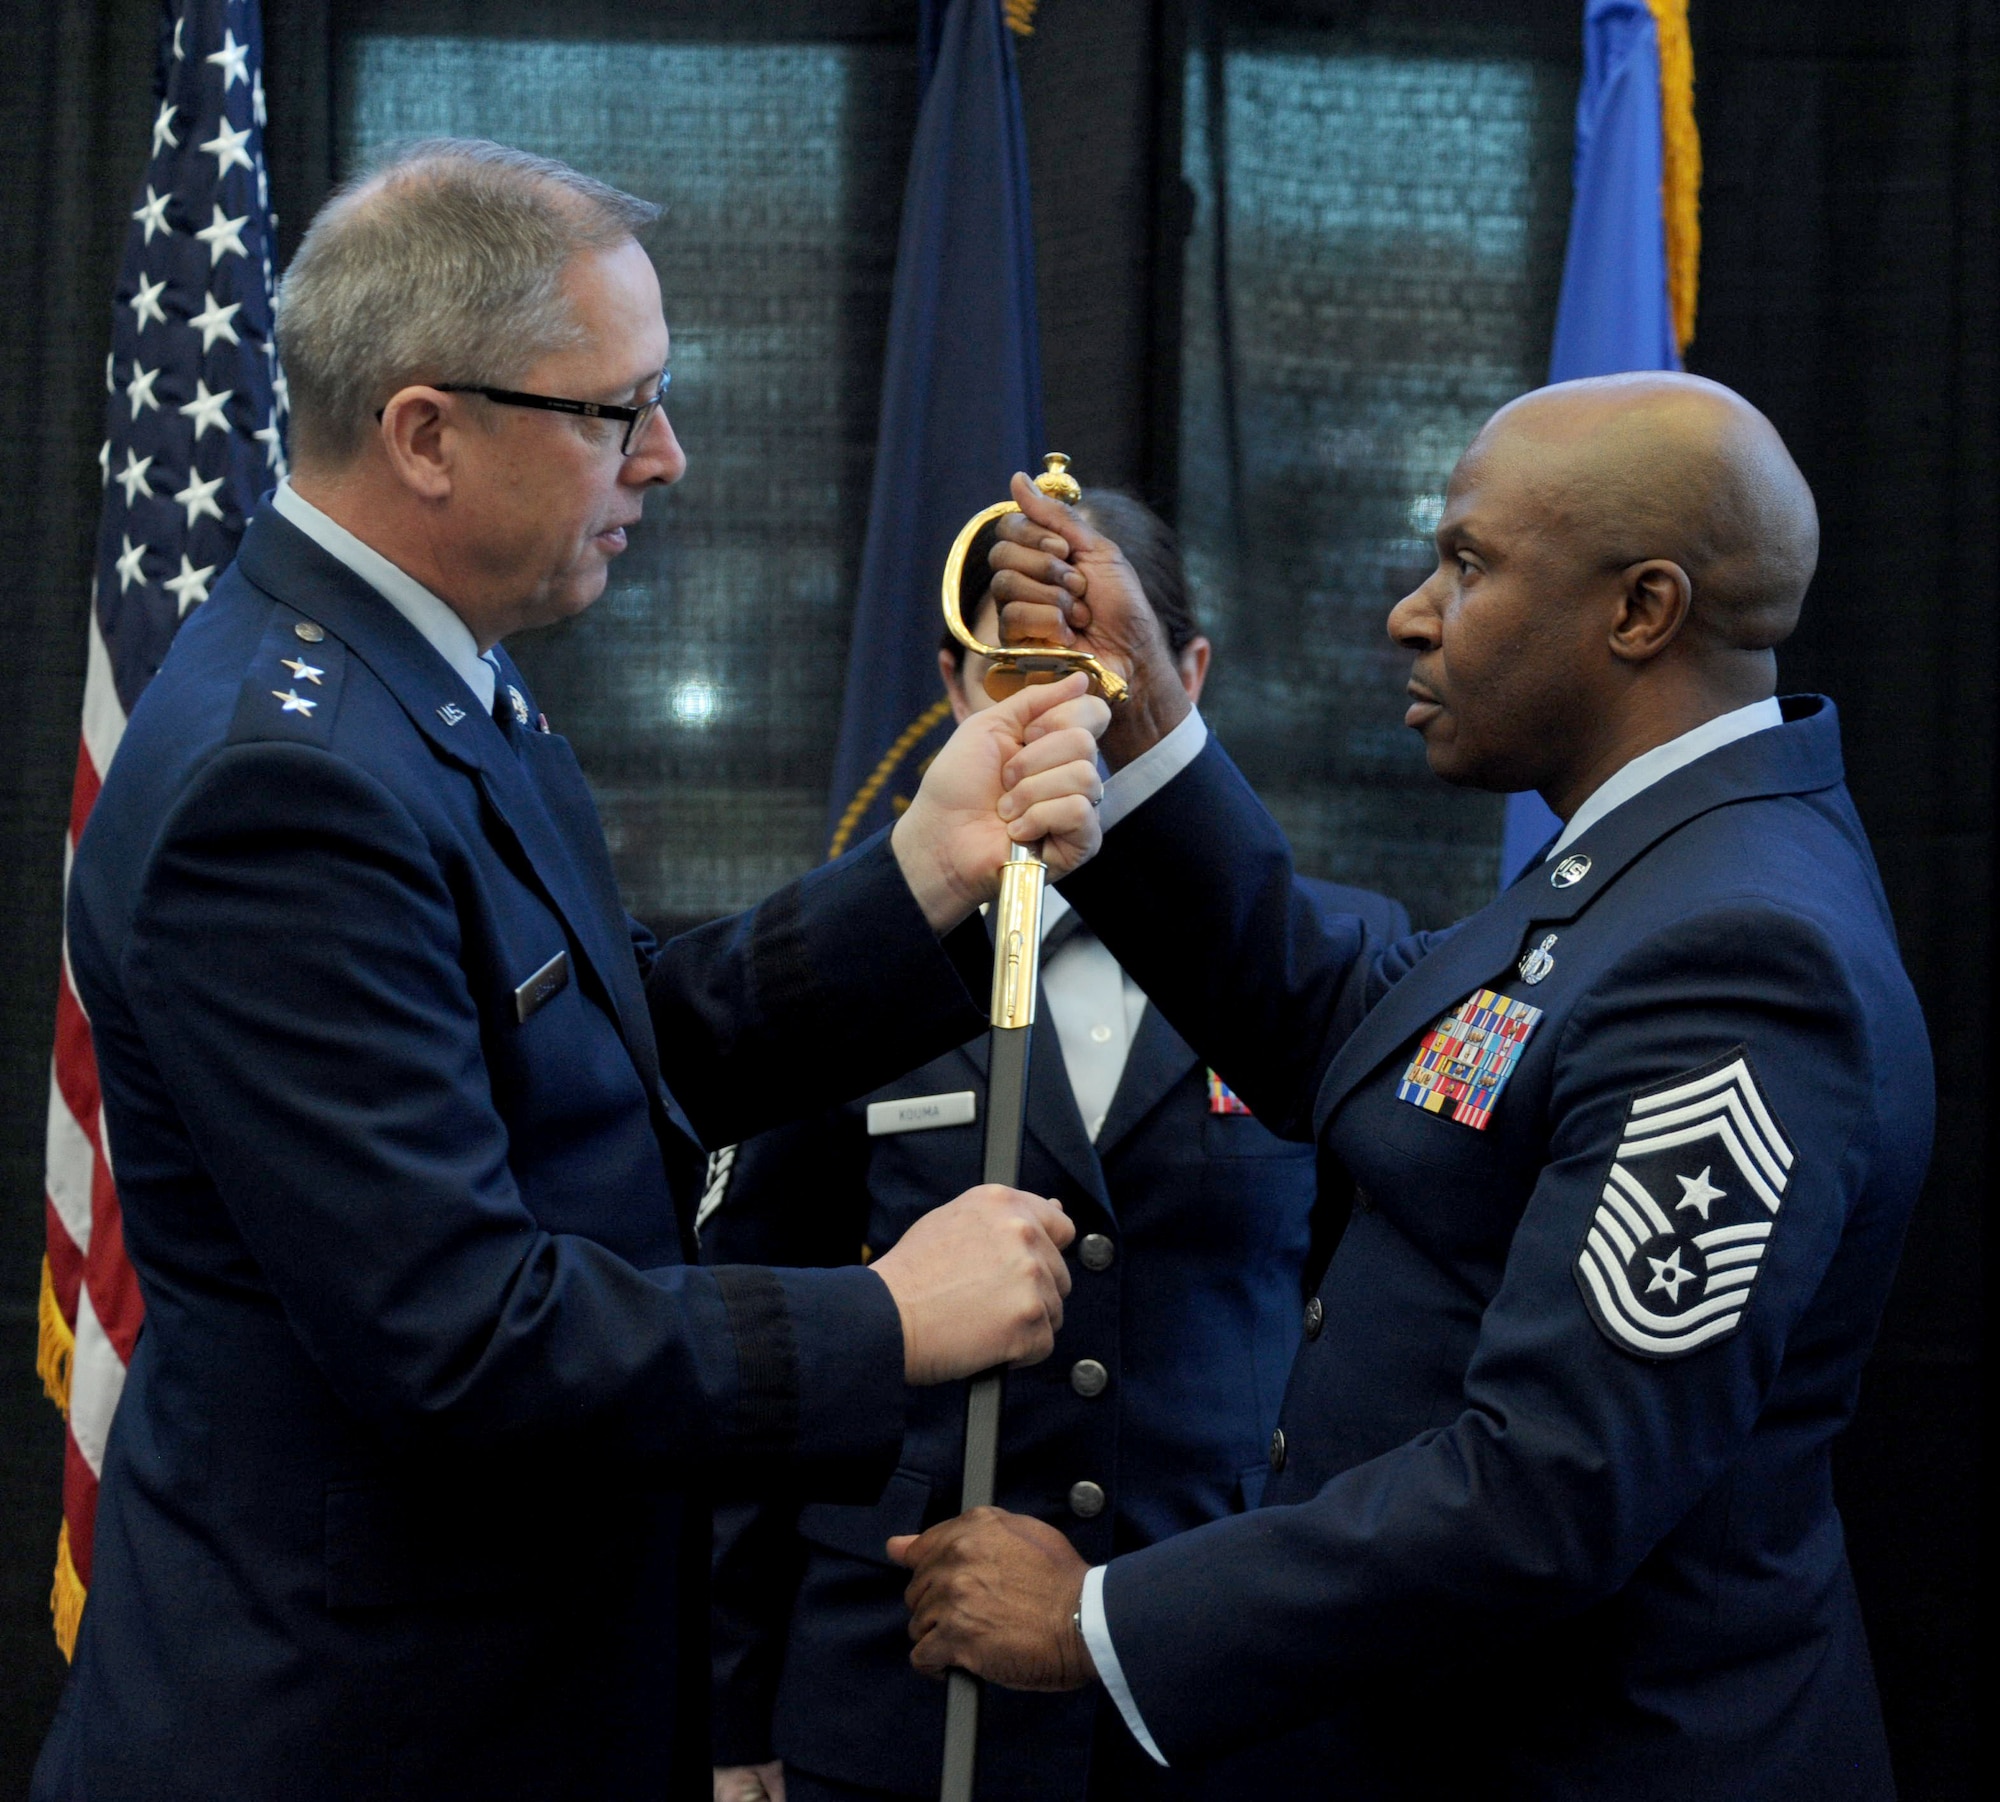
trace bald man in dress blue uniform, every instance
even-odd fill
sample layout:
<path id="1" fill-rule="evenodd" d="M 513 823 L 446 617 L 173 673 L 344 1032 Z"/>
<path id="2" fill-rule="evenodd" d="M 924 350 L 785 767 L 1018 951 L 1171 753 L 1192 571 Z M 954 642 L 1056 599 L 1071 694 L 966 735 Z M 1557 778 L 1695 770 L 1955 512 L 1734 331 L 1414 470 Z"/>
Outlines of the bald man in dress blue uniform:
<path id="1" fill-rule="evenodd" d="M 1059 1689 L 1101 1680 L 1145 1753 L 1173 1767 L 1245 1755 L 1243 1782 L 1326 1798 L 1889 1798 L 1894 1786 L 1830 1473 L 1929 1155 L 1934 1102 L 1930 1053 L 1867 841 L 1845 788 L 1834 705 L 1813 695 L 1777 699 L 1774 648 L 1793 630 L 1818 551 L 1812 497 L 1772 425 L 1733 392 L 1689 376 L 1643 375 L 1558 385 L 1502 408 L 1460 460 L 1437 533 L 1437 570 L 1391 612 L 1389 631 L 1413 656 L 1407 719 L 1445 780 L 1542 794 L 1565 824 L 1546 855 L 1476 917 L 1377 954 L 1303 904 L 1282 836 L 1161 670 L 1156 637 L 1115 546 L 1038 496 L 995 560 L 1011 635 L 1073 634 L 1136 669 L 1141 687 L 1106 756 L 1160 785 L 1063 891 L 1190 1040 L 1279 1132 L 1312 1139 L 1355 1180 L 1354 1215 L 1326 1275 L 1272 1443 L 1263 1507 L 1092 1567 L 1040 1523 L 988 1509 L 902 1541 L 919 1669 L 963 1665 L 998 1683 Z"/>

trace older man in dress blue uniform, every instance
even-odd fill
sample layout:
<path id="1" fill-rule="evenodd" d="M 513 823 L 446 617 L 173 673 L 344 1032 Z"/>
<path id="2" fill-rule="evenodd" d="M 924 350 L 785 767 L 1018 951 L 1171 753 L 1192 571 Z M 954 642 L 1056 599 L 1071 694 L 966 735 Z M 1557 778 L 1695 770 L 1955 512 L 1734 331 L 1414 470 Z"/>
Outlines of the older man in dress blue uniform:
<path id="1" fill-rule="evenodd" d="M 105 1456 L 93 1585 L 69 1686 L 36 1777 L 39 1798 L 656 1798 L 706 1788 L 708 1496 L 783 1482 L 825 1499 L 870 1500 L 895 1466 L 908 1380 L 937 1381 L 1047 1350 L 1060 1317 L 1068 1223 L 1048 1200 L 989 1187 L 931 1215 L 872 1271 L 699 1270 L 691 1254 L 702 1150 L 891 1075 L 974 1031 L 991 953 L 971 913 L 1015 832 L 1068 865 L 1095 843 L 1095 744 L 1106 711 L 1074 684 L 974 721 L 946 747 L 897 829 L 741 917 L 661 947 L 623 912 L 587 785 L 498 640 L 589 606 L 651 489 L 686 466 L 659 402 L 669 346 L 655 273 L 632 234 L 655 210 L 558 165 L 475 142 L 426 144 L 328 205 L 288 272 L 278 322 L 295 404 L 296 479 L 250 522 L 237 563 L 182 632 L 131 720 L 70 882 L 70 952 L 94 1033 L 127 1241 L 148 1309 Z"/>
<path id="2" fill-rule="evenodd" d="M 1312 1144 L 1278 1138 L 1211 1072 L 1056 890 L 1049 893 L 1021 1182 L 1060 1200 L 1078 1228 L 1065 1321 L 1051 1361 L 1007 1383 L 998 1478 L 1001 1503 L 1055 1524 L 1088 1559 L 1134 1549 L 1255 1505 L 1267 1481 L 1266 1447 L 1301 1332 L 1302 1278 L 1312 1269 L 1316 1160 Z M 862 1802 L 934 1794 L 942 1750 L 944 1693 L 907 1666 L 900 1575 L 885 1543 L 954 1512 L 963 1458 L 964 1395 L 953 1387 L 916 1394 L 898 1472 L 875 1507 L 746 1503 L 717 1514 L 714 1802 Z M 979 1173 L 987 1046 L 982 1036 L 854 1102 L 744 1144 L 712 1185 L 701 1245 L 705 1263 L 851 1263 L 865 1244 L 879 1252 Z M 993 1800 L 1235 1797 L 1191 1772 L 1158 1770 L 1131 1741 L 1102 1692 L 1034 1696 L 995 1692 L 986 1713 L 979 1788 Z M 1198 701 L 1210 665 L 1171 530 L 1134 498 L 1086 490 L 1081 516 L 1120 543 L 1159 618 L 1182 689 Z M 1328 915 L 1360 917 L 1379 944 L 1409 931 L 1401 905 L 1363 890 L 1302 878 L 1304 893 Z M 939 673 L 959 719 L 985 706 L 985 660 L 947 637 Z M 988 601 L 975 634 L 992 643 L 998 616 Z M 1321 1212 L 1322 1240 L 1338 1224 L 1338 1200 Z"/>
<path id="3" fill-rule="evenodd" d="M 1691 377 L 1651 375 L 1559 385 L 1503 408 L 1460 461 L 1438 530 L 1438 570 L 1390 614 L 1390 633 L 1414 654 L 1408 719 L 1446 780 L 1543 793 L 1565 825 L 1546 855 L 1480 915 L 1374 955 L 1299 896 L 1283 839 L 1175 689 L 1116 549 L 1039 496 L 997 561 L 1013 633 L 1076 632 L 1137 666 L 1144 694 L 1106 755 L 1159 784 L 1065 891 L 1188 1038 L 1279 1132 L 1314 1138 L 1357 1184 L 1353 1217 L 1321 1288 L 1275 1434 L 1263 1508 L 1093 1567 L 1039 1523 L 989 1510 L 903 1542 L 921 1668 L 961 1663 L 1002 1683 L 1063 1687 L 1101 1678 L 1145 1751 L 1175 1767 L 1274 1739 L 1262 1767 L 1284 1793 L 1330 1797 L 1889 1798 L 1893 1782 L 1829 1472 L 1928 1159 L 1934 1102 L 1928 1045 L 1866 839 L 1844 787 L 1834 706 L 1813 695 L 1776 700 L 1774 648 L 1793 628 L 1818 550 L 1812 498 L 1771 424 L 1732 392 Z"/>

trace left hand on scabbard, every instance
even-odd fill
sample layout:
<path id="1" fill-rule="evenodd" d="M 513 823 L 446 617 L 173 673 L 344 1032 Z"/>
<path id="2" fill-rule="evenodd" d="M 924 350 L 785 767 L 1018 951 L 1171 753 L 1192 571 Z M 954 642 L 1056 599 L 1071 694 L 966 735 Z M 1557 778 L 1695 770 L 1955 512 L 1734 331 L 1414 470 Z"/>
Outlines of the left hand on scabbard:
<path id="1" fill-rule="evenodd" d="M 1106 703 L 1089 694 L 1086 679 L 1080 675 L 1027 689 L 964 720 L 931 763 L 912 802 L 891 833 L 891 848 L 932 929 L 946 932 L 993 895 L 1013 843 L 1038 844 L 1051 881 L 1069 874 L 1095 853 L 1101 840 L 1096 810 L 1103 791 L 1097 765 L 1097 742 L 1111 716 Z"/>
<path id="2" fill-rule="evenodd" d="M 1042 1521 L 987 1507 L 939 1524 L 920 1536 L 901 1536 L 888 1541 L 889 1556 L 916 1573 L 904 1596 L 911 1613 L 912 1665 L 925 1674 L 940 1676 L 954 1666 L 1008 1688 L 1041 1691 L 1075 1690 L 1097 1675 L 1074 1621 L 1087 1567 L 1062 1532 Z"/>

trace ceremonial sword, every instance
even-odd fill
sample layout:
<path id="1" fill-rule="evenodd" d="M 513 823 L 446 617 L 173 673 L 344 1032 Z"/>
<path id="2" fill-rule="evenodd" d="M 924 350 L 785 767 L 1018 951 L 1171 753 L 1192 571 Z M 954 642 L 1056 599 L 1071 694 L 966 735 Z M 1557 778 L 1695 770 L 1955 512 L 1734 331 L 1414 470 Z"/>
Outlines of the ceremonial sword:
<path id="1" fill-rule="evenodd" d="M 1026 1110 L 1030 1047 L 1038 987 L 1042 906 L 1046 869 L 1035 848 L 1015 842 L 1000 872 L 1000 890 L 991 910 L 994 948 L 982 1182 L 1017 1187 Z M 990 661 L 986 692 L 1000 700 L 1029 684 L 1052 681 L 1079 669 L 1090 675 L 1094 688 L 1113 704 L 1126 698 L 1127 684 L 1086 651 L 1044 645 L 987 646 L 966 627 L 962 602 L 963 567 L 973 542 L 989 523 L 1020 508 L 1010 500 L 978 512 L 959 533 L 946 562 L 941 593 L 947 628 L 959 643 Z M 960 1512 L 991 1505 L 995 1494 L 1004 1371 L 998 1368 L 973 1378 L 968 1385 Z M 949 1670 L 940 1802 L 973 1802 L 981 1684 L 970 1672 Z M 1082 494 L 1062 453 L 1049 453 L 1035 487 L 1073 506 Z"/>

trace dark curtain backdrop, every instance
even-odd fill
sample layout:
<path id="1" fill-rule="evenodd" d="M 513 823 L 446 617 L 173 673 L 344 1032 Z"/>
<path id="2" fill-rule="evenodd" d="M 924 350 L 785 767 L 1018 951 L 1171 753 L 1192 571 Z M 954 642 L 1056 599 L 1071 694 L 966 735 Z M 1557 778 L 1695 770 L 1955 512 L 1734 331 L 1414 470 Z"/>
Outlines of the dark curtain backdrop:
<path id="1" fill-rule="evenodd" d="M 1853 791 L 1874 838 L 1939 1054 L 1941 1130 L 1932 1179 L 1838 1478 L 1907 1798 L 1970 1796 L 1982 1221 L 1994 1086 L 1989 1038 L 1995 578 L 1995 21 L 1987 0 L 1917 0 L 1892 8 L 1850 0 L 1694 0 L 1699 106 L 1707 163 L 1702 319 L 1690 366 L 1738 386 L 1774 416 L 1822 502 L 1826 545 L 1804 626 L 1784 658 L 1787 685 L 1828 690 L 1843 708 Z M 96 510 L 101 371 L 117 247 L 147 143 L 154 0 L 17 0 L 7 11 L 18 76 L 0 95 L 0 351 L 0 550 L 7 636 L 0 683 L 10 749 L 0 781 L 0 1602 L 0 1797 L 21 1794 L 61 1676 L 45 1606 L 58 1503 L 59 1424 L 31 1372 L 41 1233 L 41 1150 L 62 857 L 83 670 L 84 596 Z M 1050 430 L 1094 480 L 1133 487 L 1164 506 L 1223 508 L 1243 474 L 1209 442 L 1183 443 L 1182 337 L 1196 195 L 1182 179 L 1187 53 L 1210 33 L 1319 35 L 1447 59 L 1504 39 L 1555 67 L 1576 54 L 1575 0 L 1431 0 L 1431 4 L 1224 5 L 1191 13 L 1173 0 L 1044 0 L 1021 59 L 1035 193 Z M 287 251 L 337 167 L 342 36 L 386 9 L 344 0 L 265 0 L 273 178 Z M 634 0 L 617 35 L 745 36 L 752 8 Z M 814 7 L 812 37 L 894 45 L 913 33 L 914 6 L 842 0 Z M 455 10 L 465 36 L 505 27 L 505 13 L 466 3 Z M 1263 778 L 1281 788 L 1294 773 L 1275 757 Z"/>

